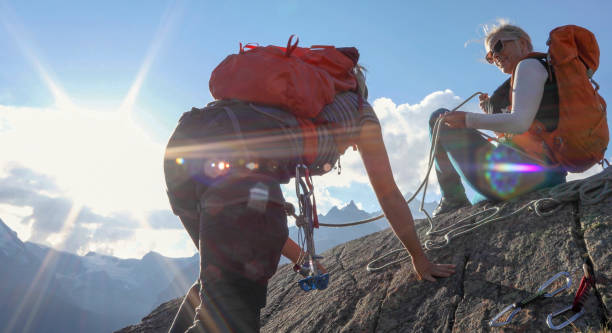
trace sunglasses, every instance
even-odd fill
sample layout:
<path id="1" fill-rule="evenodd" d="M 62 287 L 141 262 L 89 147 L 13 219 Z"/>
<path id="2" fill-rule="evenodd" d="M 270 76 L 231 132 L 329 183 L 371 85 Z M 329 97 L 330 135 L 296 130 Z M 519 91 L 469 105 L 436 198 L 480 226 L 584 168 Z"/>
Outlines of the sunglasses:
<path id="1" fill-rule="evenodd" d="M 486 55 L 486 59 L 488 63 L 493 63 L 494 59 L 493 58 L 493 54 L 502 52 L 502 51 L 504 47 L 504 42 L 508 41 L 512 41 L 516 39 L 507 39 L 503 40 L 499 39 L 494 45 L 491 49 Z"/>

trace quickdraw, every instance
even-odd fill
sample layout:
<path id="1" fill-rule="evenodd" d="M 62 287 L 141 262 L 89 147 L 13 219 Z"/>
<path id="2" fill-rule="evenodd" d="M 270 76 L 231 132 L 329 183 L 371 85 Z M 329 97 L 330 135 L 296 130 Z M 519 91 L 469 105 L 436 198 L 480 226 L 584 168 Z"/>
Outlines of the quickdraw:
<path id="1" fill-rule="evenodd" d="M 584 262 L 583 267 L 584 273 L 572 304 L 558 311 L 551 313 L 547 316 L 547 325 L 554 330 L 559 330 L 572 323 L 584 314 L 584 301 L 590 289 L 595 283 L 595 279 L 589 266 Z M 552 322 L 553 318 L 570 310 L 576 313 L 564 322 L 556 325 Z"/>
<path id="2" fill-rule="evenodd" d="M 539 287 L 535 294 L 520 301 L 507 306 L 492 319 L 490 320 L 489 325 L 492 327 L 498 327 L 506 325 L 511 322 L 511 321 L 516 314 L 521 311 L 524 306 L 542 298 L 551 297 L 562 291 L 570 288 L 572 284 L 571 274 L 567 272 L 559 272 L 552 277 Z M 551 292 L 546 292 L 546 289 L 555 281 L 561 277 L 566 277 L 566 285 Z M 500 317 L 512 309 L 512 311 L 509 316 L 505 321 L 501 322 L 498 321 Z"/>
<path id="3" fill-rule="evenodd" d="M 306 292 L 317 289 L 322 290 L 327 288 L 329 281 L 329 273 L 322 274 L 318 271 L 317 264 L 317 260 L 323 257 L 316 255 L 313 233 L 315 228 L 319 227 L 318 219 L 313 191 L 314 189 L 308 168 L 304 165 L 296 165 L 296 175 L 295 179 L 296 195 L 298 200 L 299 214 L 296 216 L 294 207 L 290 204 L 286 205 L 288 214 L 294 217 L 296 221 L 296 225 L 299 229 L 298 240 L 300 247 L 306 248 L 306 252 L 302 252 L 297 262 L 294 267 L 295 271 L 301 274 L 304 278 L 298 281 L 300 288 Z"/>
<path id="4" fill-rule="evenodd" d="M 527 304 L 545 297 L 551 297 L 562 291 L 570 288 L 572 284 L 571 274 L 567 272 L 559 272 L 547 281 L 539 288 L 535 294 L 516 303 L 507 306 L 492 319 L 490 320 L 489 325 L 492 327 L 499 327 L 510 323 L 515 315 Z M 584 273 L 572 304 L 552 313 L 548 314 L 546 321 L 549 328 L 555 330 L 559 330 L 571 324 L 583 315 L 585 311 L 583 307 L 585 298 L 588 296 L 590 288 L 595 285 L 595 277 L 589 265 L 585 262 L 582 266 Z M 566 285 L 561 287 L 554 291 L 547 293 L 546 290 L 553 282 L 564 276 L 566 279 Z M 565 321 L 557 325 L 553 324 L 553 318 L 571 310 L 575 314 Z M 505 321 L 497 321 L 510 310 L 513 310 Z"/>

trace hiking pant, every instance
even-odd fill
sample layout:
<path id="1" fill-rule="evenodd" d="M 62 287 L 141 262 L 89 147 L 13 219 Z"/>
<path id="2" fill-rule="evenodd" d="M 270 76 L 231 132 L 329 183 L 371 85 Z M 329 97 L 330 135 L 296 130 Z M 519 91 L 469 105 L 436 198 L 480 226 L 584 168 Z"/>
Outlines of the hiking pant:
<path id="1" fill-rule="evenodd" d="M 475 190 L 488 200 L 497 201 L 507 200 L 538 189 L 555 185 L 565 182 L 566 172 L 556 168 L 546 166 L 517 149 L 509 145 L 500 143 L 496 145 L 490 142 L 476 130 L 467 128 L 458 129 L 450 128 L 442 124 L 439 133 L 435 162 L 436 173 L 443 197 L 450 199 L 463 197 L 465 193 L 461 180 L 468 183 Z M 437 118 L 450 110 L 444 109 L 439 109 L 431 115 L 429 122 L 430 138 Z"/>
<path id="2" fill-rule="evenodd" d="M 246 173 L 242 169 L 222 175 L 210 175 L 205 171 L 214 155 L 209 148 L 216 147 L 215 153 L 225 156 L 235 156 L 233 144 L 218 145 L 220 138 L 226 138 L 231 144 L 233 136 L 232 123 L 215 112 L 199 113 L 191 112 L 183 117 L 169 141 L 164 162 L 164 169 L 168 194 L 173 212 L 178 216 L 200 253 L 200 269 L 198 281 L 190 288 L 174 319 L 170 332 L 259 332 L 260 309 L 265 306 L 268 280 L 275 272 L 279 262 L 282 249 L 288 237 L 287 218 L 282 204 L 283 200 L 279 180 L 270 174 Z M 178 158 L 177 153 L 186 151 L 184 157 Z M 263 200 L 251 200 L 262 196 L 264 191 Z"/>
<path id="3" fill-rule="evenodd" d="M 274 273 L 278 264 L 283 246 L 288 236 L 286 217 L 283 207 L 276 203 L 269 203 L 267 209 L 263 212 L 252 209 L 245 203 L 225 207 L 220 211 L 211 212 L 203 211 L 199 223 L 182 218 L 183 224 L 187 225 L 189 234 L 199 234 L 200 269 L 199 279 L 189 290 L 175 318 L 170 332 L 200 332 L 200 327 L 205 332 L 258 332 L 260 309 L 265 306 L 268 280 Z M 198 228 L 198 233 L 189 229 Z"/>

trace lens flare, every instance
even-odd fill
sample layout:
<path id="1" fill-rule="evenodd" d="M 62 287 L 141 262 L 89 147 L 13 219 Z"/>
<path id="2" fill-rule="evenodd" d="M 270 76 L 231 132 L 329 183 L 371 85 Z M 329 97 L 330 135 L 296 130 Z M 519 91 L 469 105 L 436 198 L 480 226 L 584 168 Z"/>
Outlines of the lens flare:
<path id="1" fill-rule="evenodd" d="M 542 167 L 538 165 L 528 164 L 522 164 L 502 163 L 498 163 L 491 166 L 491 171 L 504 172 L 537 172 L 542 171 Z"/>
<path id="2" fill-rule="evenodd" d="M 484 163 L 485 177 L 491 188 L 495 190 L 501 197 L 505 197 L 514 193 L 523 176 L 528 173 L 542 172 L 544 168 L 536 164 L 520 163 L 512 163 L 508 161 L 519 161 L 524 159 L 519 152 L 511 148 L 501 146 L 486 155 Z"/>
<path id="3" fill-rule="evenodd" d="M 258 169 L 259 165 L 257 163 L 253 162 L 248 162 L 250 163 L 247 163 L 245 167 L 250 170 L 252 171 Z"/>
<path id="4" fill-rule="evenodd" d="M 184 163 L 184 159 L 179 157 L 180 158 L 176 158 L 176 163 L 180 165 L 183 165 Z"/>

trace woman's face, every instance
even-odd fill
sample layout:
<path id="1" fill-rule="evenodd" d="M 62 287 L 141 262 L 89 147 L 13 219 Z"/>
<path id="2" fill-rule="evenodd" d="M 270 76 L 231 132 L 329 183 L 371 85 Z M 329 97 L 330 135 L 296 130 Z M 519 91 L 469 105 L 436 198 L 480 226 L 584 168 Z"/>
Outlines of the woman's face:
<path id="1" fill-rule="evenodd" d="M 526 42 L 522 39 L 498 38 L 495 37 L 491 39 L 489 46 L 489 51 L 487 55 L 487 60 L 494 64 L 504 73 L 511 74 L 521 59 L 525 57 L 529 53 Z"/>

